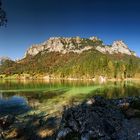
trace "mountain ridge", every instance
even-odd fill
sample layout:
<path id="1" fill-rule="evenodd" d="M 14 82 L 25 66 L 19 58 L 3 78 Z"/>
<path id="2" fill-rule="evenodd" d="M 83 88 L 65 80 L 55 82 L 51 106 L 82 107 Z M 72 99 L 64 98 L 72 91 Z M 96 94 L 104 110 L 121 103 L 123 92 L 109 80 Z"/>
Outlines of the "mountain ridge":
<path id="1" fill-rule="evenodd" d="M 129 49 L 127 45 L 121 40 L 114 41 L 112 45 L 107 45 L 103 44 L 103 41 L 97 37 L 93 37 L 95 36 L 89 38 L 71 37 L 52 37 L 50 38 L 46 41 L 40 44 L 33 45 L 29 48 L 27 50 L 25 54 L 25 57 L 30 56 L 34 56 L 41 52 L 45 51 L 50 52 L 59 52 L 63 54 L 71 52 L 77 53 L 81 53 L 84 51 L 92 49 L 95 49 L 100 52 L 105 54 L 109 53 L 110 54 L 116 54 L 121 53 L 123 54 L 137 56 L 135 52 Z"/>

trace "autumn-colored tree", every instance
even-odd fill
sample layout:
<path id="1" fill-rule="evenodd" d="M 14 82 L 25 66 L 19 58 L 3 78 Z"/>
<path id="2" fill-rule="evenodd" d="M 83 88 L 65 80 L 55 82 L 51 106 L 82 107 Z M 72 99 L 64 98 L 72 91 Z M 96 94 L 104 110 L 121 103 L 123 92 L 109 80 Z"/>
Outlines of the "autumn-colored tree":
<path id="1" fill-rule="evenodd" d="M 113 63 L 114 62 L 110 61 L 108 63 L 108 77 L 114 77 L 114 72 L 115 68 Z"/>
<path id="2" fill-rule="evenodd" d="M 123 64 L 120 65 L 121 77 L 122 79 L 126 78 L 126 66 Z"/>

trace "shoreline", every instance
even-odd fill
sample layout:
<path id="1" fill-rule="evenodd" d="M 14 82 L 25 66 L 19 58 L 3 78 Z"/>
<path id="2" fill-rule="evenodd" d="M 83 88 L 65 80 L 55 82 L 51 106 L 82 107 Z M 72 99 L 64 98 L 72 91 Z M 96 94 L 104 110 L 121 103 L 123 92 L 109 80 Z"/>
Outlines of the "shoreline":
<path id="1" fill-rule="evenodd" d="M 96 78 L 85 78 L 87 77 L 82 78 L 78 78 L 64 77 L 66 78 L 57 77 L 41 76 L 22 76 L 12 75 L 10 76 L 0 75 L 0 80 L 12 80 L 27 81 L 31 81 L 29 80 L 33 81 L 37 80 L 48 81 L 48 82 L 52 80 L 61 81 L 90 81 L 102 83 L 111 82 L 132 81 L 140 81 L 140 78 L 135 78 L 137 77 L 131 78 L 109 78 L 102 76 L 96 76 Z"/>

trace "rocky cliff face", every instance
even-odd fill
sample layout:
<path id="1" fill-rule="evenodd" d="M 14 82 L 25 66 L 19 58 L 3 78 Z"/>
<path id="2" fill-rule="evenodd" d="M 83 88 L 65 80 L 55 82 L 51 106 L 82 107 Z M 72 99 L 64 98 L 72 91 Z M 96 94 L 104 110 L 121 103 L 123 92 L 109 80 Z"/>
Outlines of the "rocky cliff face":
<path id="1" fill-rule="evenodd" d="M 121 40 L 119 41 L 114 41 L 112 45 L 111 46 L 107 46 L 101 47 L 103 46 L 97 46 L 97 48 L 96 49 L 101 52 L 103 53 L 116 54 L 120 53 L 123 54 L 136 56 L 136 53 L 130 50 L 126 44 Z"/>
<path id="2" fill-rule="evenodd" d="M 92 46 L 89 46 L 85 39 L 79 38 L 81 37 L 69 38 L 53 37 L 51 38 L 47 41 L 43 43 L 38 45 L 34 45 L 29 48 L 26 53 L 25 56 L 29 55 L 33 56 L 39 53 L 40 52 L 44 51 L 53 52 L 59 52 L 64 53 L 73 52 L 80 53 L 86 50 L 88 50 L 92 48 Z M 83 45 L 83 43 L 86 43 L 87 45 Z"/>
<path id="3" fill-rule="evenodd" d="M 92 49 L 95 49 L 101 52 L 107 54 L 105 53 L 113 54 L 120 53 L 129 55 L 133 55 L 136 56 L 136 54 L 128 48 L 126 44 L 122 41 L 114 41 L 112 45 L 108 46 L 103 44 L 102 40 L 96 37 L 91 37 L 87 39 L 85 38 L 76 37 L 70 38 L 57 37 L 53 37 L 41 44 L 33 45 L 29 48 L 25 54 L 25 57 L 31 55 L 29 56 L 34 56 L 39 53 L 44 51 L 51 52 L 59 52 L 64 54 L 67 53 L 71 52 L 78 53 L 82 53 L 84 51 Z"/>

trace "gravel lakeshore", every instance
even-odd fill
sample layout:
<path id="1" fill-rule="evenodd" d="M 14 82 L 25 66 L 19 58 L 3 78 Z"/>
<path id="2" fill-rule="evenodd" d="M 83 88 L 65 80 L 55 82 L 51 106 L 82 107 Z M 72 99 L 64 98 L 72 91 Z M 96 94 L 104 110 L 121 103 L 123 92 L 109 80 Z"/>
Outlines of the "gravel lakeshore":
<path id="1" fill-rule="evenodd" d="M 59 130 L 57 136 L 56 140 L 140 140 L 140 97 L 129 97 L 118 99 L 106 99 L 100 96 L 95 96 L 89 100 L 79 105 L 70 108 L 65 110 L 63 114 Z"/>
<path id="2" fill-rule="evenodd" d="M 99 96 L 95 96 L 78 105 L 73 105 L 75 106 L 65 108 L 63 113 L 61 117 L 51 117 L 48 115 L 41 115 L 43 114 L 26 116 L 23 118 L 19 118 L 12 115 L 6 115 L 0 117 L 0 140 L 140 140 L 140 97 L 130 97 L 115 99 L 107 99 L 103 97 Z"/>

